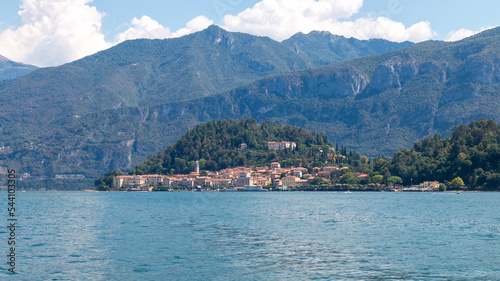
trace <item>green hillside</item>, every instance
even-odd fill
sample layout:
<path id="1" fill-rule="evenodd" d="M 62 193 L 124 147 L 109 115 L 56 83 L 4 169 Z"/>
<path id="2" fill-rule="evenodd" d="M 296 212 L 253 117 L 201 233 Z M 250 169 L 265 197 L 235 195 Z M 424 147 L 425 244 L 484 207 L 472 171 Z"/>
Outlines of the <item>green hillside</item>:
<path id="1" fill-rule="evenodd" d="M 201 124 L 184 134 L 176 143 L 154 157 L 149 157 L 144 163 L 137 166 L 131 173 L 136 174 L 186 174 L 194 170 L 195 161 L 199 161 L 201 169 L 216 171 L 230 167 L 245 166 L 270 166 L 271 162 L 280 161 L 286 166 L 316 166 L 328 159 L 326 154 L 333 153 L 333 147 L 328 141 L 326 136 L 297 127 L 288 125 L 283 126 L 268 122 L 258 124 L 256 120 L 250 119 L 239 121 L 224 120 L 212 121 Z M 294 141 L 298 147 L 292 151 L 269 151 L 267 145 L 268 141 Z M 240 149 L 242 143 L 248 144 L 246 149 Z"/>
<path id="2" fill-rule="evenodd" d="M 247 116 L 260 120 L 270 120 L 299 126 L 326 134 L 330 140 L 341 143 L 368 156 L 391 155 L 396 151 L 410 146 L 416 141 L 436 133 L 448 135 L 454 126 L 482 118 L 500 121 L 500 45 L 500 27 L 459 42 L 452 43 L 431 41 L 418 44 L 386 54 L 362 58 L 325 67 L 272 76 L 229 92 L 235 111 L 245 112 Z M 211 103 L 206 98 L 202 102 Z"/>
<path id="3" fill-rule="evenodd" d="M 398 176 L 402 178 L 404 184 L 419 183 L 430 181 L 450 182 L 457 177 L 461 178 L 464 183 L 472 188 L 482 187 L 487 190 L 500 190 L 500 125 L 492 120 L 481 119 L 468 125 L 462 125 L 455 127 L 451 137 L 442 140 L 440 133 L 418 142 L 410 149 L 405 149 L 396 153 L 392 160 L 380 159 L 375 162 L 375 171 L 382 175 L 388 173 L 393 176 Z"/>

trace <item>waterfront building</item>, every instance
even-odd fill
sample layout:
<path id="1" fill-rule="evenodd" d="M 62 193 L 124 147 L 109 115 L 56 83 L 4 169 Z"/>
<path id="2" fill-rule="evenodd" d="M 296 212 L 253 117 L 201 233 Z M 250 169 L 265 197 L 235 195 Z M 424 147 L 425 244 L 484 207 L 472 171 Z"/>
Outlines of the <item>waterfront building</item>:
<path id="1" fill-rule="evenodd" d="M 426 188 L 439 189 L 440 185 L 441 184 L 437 181 L 426 181 L 422 183 L 422 186 Z"/>
<path id="2" fill-rule="evenodd" d="M 194 187 L 195 185 L 195 180 L 190 178 L 186 178 L 182 179 L 182 186 L 187 187 Z"/>
<path id="3" fill-rule="evenodd" d="M 236 181 L 236 185 L 237 187 L 252 186 L 253 184 L 253 180 L 250 173 L 240 173 Z"/>
<path id="4" fill-rule="evenodd" d="M 212 185 L 212 180 L 208 177 L 197 177 L 195 180 L 195 184 L 196 186 L 207 187 L 211 187 Z"/>
<path id="5" fill-rule="evenodd" d="M 299 185 L 297 183 L 297 181 L 300 179 L 294 176 L 287 176 L 282 179 L 282 185 L 284 186 L 291 187 Z"/>
<path id="6" fill-rule="evenodd" d="M 254 178 L 253 179 L 253 184 L 259 186 L 266 186 L 270 184 L 271 182 L 270 178 L 266 177 L 256 177 Z"/>
<path id="7" fill-rule="evenodd" d="M 139 176 L 118 176 L 113 179 L 113 183 L 114 187 L 120 188 L 124 186 L 141 186 L 146 185 L 147 181 L 145 177 Z"/>

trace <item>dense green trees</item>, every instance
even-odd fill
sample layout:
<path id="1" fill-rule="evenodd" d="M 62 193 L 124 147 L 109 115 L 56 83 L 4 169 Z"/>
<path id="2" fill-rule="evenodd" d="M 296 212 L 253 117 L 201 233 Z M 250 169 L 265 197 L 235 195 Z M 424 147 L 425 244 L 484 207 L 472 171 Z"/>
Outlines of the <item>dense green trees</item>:
<path id="1" fill-rule="evenodd" d="M 439 134 L 416 143 L 412 149 L 405 149 L 396 153 L 392 160 L 382 158 L 375 160 L 373 167 L 376 174 L 400 177 L 404 185 L 416 184 L 426 181 L 437 180 L 441 182 L 449 182 L 456 179 L 451 185 L 456 186 L 466 185 L 475 188 L 482 186 L 488 189 L 500 189 L 500 126 L 492 120 L 481 119 L 468 125 L 462 125 L 455 127 L 452 136 L 443 140 Z"/>
<path id="2" fill-rule="evenodd" d="M 247 165 L 268 165 L 272 162 L 279 161 L 284 166 L 316 166 L 328 160 L 329 153 L 333 153 L 332 146 L 325 135 L 309 131 L 299 127 L 287 125 L 283 126 L 270 122 L 265 121 L 259 124 L 253 119 L 238 121 L 225 120 L 211 121 L 199 125 L 185 134 L 173 145 L 153 157 L 149 157 L 146 161 L 135 168 L 130 174 L 175 174 L 188 173 L 194 170 L 195 161 L 199 161 L 200 169 L 214 171 L 231 167 Z M 267 151 L 267 141 L 291 141 L 296 142 L 297 148 L 293 150 L 275 151 Z M 248 149 L 240 149 L 243 143 L 247 143 Z"/>

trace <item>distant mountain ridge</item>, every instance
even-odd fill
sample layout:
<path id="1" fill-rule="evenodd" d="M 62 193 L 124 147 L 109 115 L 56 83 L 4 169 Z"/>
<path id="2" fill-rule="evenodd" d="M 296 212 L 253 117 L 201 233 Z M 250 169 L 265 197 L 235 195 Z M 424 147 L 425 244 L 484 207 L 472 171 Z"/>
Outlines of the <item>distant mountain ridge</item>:
<path id="1" fill-rule="evenodd" d="M 1 55 L 0 56 L 0 81 L 4 80 L 13 79 L 31 72 L 37 69 L 38 69 L 38 67 L 31 65 L 15 62 Z"/>
<path id="2" fill-rule="evenodd" d="M 390 155 L 399 149 L 410 146 L 416 141 L 437 132 L 444 134 L 454 126 L 482 118 L 500 120 L 499 81 L 499 55 L 500 29 L 493 29 L 456 43 L 431 41 L 413 45 L 403 49 L 312 69 L 313 61 L 304 53 L 295 53 L 289 46 L 265 38 L 226 32 L 215 27 L 193 35 L 187 42 L 200 40 L 219 51 L 219 57 L 226 57 L 223 53 L 231 53 L 231 45 L 216 46 L 223 42 L 236 42 L 244 37 L 258 46 L 247 52 L 254 55 L 239 57 L 228 55 L 243 72 L 263 76 L 245 84 L 245 78 L 220 84 L 215 80 L 200 79 L 199 87 L 217 89 L 202 96 L 186 82 L 187 90 L 177 98 L 162 90 L 153 91 L 169 85 L 182 89 L 183 81 L 178 77 L 167 84 L 159 83 L 157 77 L 171 72 L 151 71 L 161 64 L 153 62 L 136 65 L 138 57 L 131 58 L 125 50 L 146 60 L 150 51 L 164 56 L 178 49 L 182 40 L 165 41 L 179 43 L 178 47 L 153 47 L 164 42 L 159 40 L 132 41 L 65 66 L 49 69 L 51 75 L 59 78 L 58 87 L 43 79 L 42 70 L 0 85 L 0 94 L 12 95 L 11 89 L 34 90 L 34 81 L 41 83 L 45 95 L 35 92 L 26 100 L 0 114 L 2 130 L 11 134 L 5 134 L 0 141 L 14 149 L 0 155 L 0 166 L 17 163 L 33 174 L 53 176 L 58 173 L 80 173 L 96 177 L 105 171 L 119 168 L 126 170 L 173 143 L 185 132 L 199 123 L 222 118 L 237 119 L 252 118 L 299 126 L 326 134 L 332 142 L 338 142 L 369 156 Z M 213 52 L 205 53 L 187 43 L 185 52 L 192 64 L 177 63 L 188 66 L 185 77 L 196 77 L 203 64 L 196 64 L 202 58 L 213 58 Z M 223 77 L 232 77 L 231 73 L 238 73 L 231 64 L 221 64 L 207 75 L 221 71 Z M 258 58 L 257 53 L 271 53 L 267 49 L 274 50 L 278 61 Z M 69 79 L 81 75 L 93 78 L 78 80 Z M 96 60 L 102 63 L 102 68 L 92 68 Z M 268 73 L 281 68 L 281 73 Z M 286 68 L 300 71 L 287 72 Z M 207 73 L 213 66 L 207 66 Z"/>
<path id="3" fill-rule="evenodd" d="M 281 43 L 288 45 L 293 51 L 307 55 L 315 66 L 323 66 L 338 62 L 354 59 L 371 55 L 386 53 L 413 45 L 414 43 L 408 41 L 400 43 L 397 43 L 382 39 L 359 40 L 355 38 L 346 38 L 342 36 L 332 34 L 326 31 L 313 31 L 308 34 L 298 33 Z"/>

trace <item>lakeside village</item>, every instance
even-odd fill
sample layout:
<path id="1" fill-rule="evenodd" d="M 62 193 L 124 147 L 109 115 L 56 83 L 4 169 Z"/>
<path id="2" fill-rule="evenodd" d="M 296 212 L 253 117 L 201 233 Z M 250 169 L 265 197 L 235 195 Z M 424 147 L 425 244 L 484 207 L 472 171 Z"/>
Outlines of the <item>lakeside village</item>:
<path id="1" fill-rule="evenodd" d="M 301 167 L 282 168 L 279 162 L 273 162 L 270 166 L 258 167 L 238 167 L 225 169 L 217 172 L 205 171 L 200 172 L 198 160 L 192 173 L 169 176 L 163 175 L 122 175 L 114 177 L 113 186 L 116 191 L 352 191 L 439 191 L 440 182 L 425 182 L 419 186 L 405 187 L 393 185 L 389 186 L 377 184 L 363 185 L 331 184 L 329 179 L 333 172 L 349 169 L 349 167 L 326 166 L 322 168 L 316 167 L 311 170 Z M 295 142 L 268 142 L 268 150 L 276 150 L 293 149 L 297 146 Z M 369 178 L 369 174 L 357 173 L 352 174 L 360 180 Z"/>

